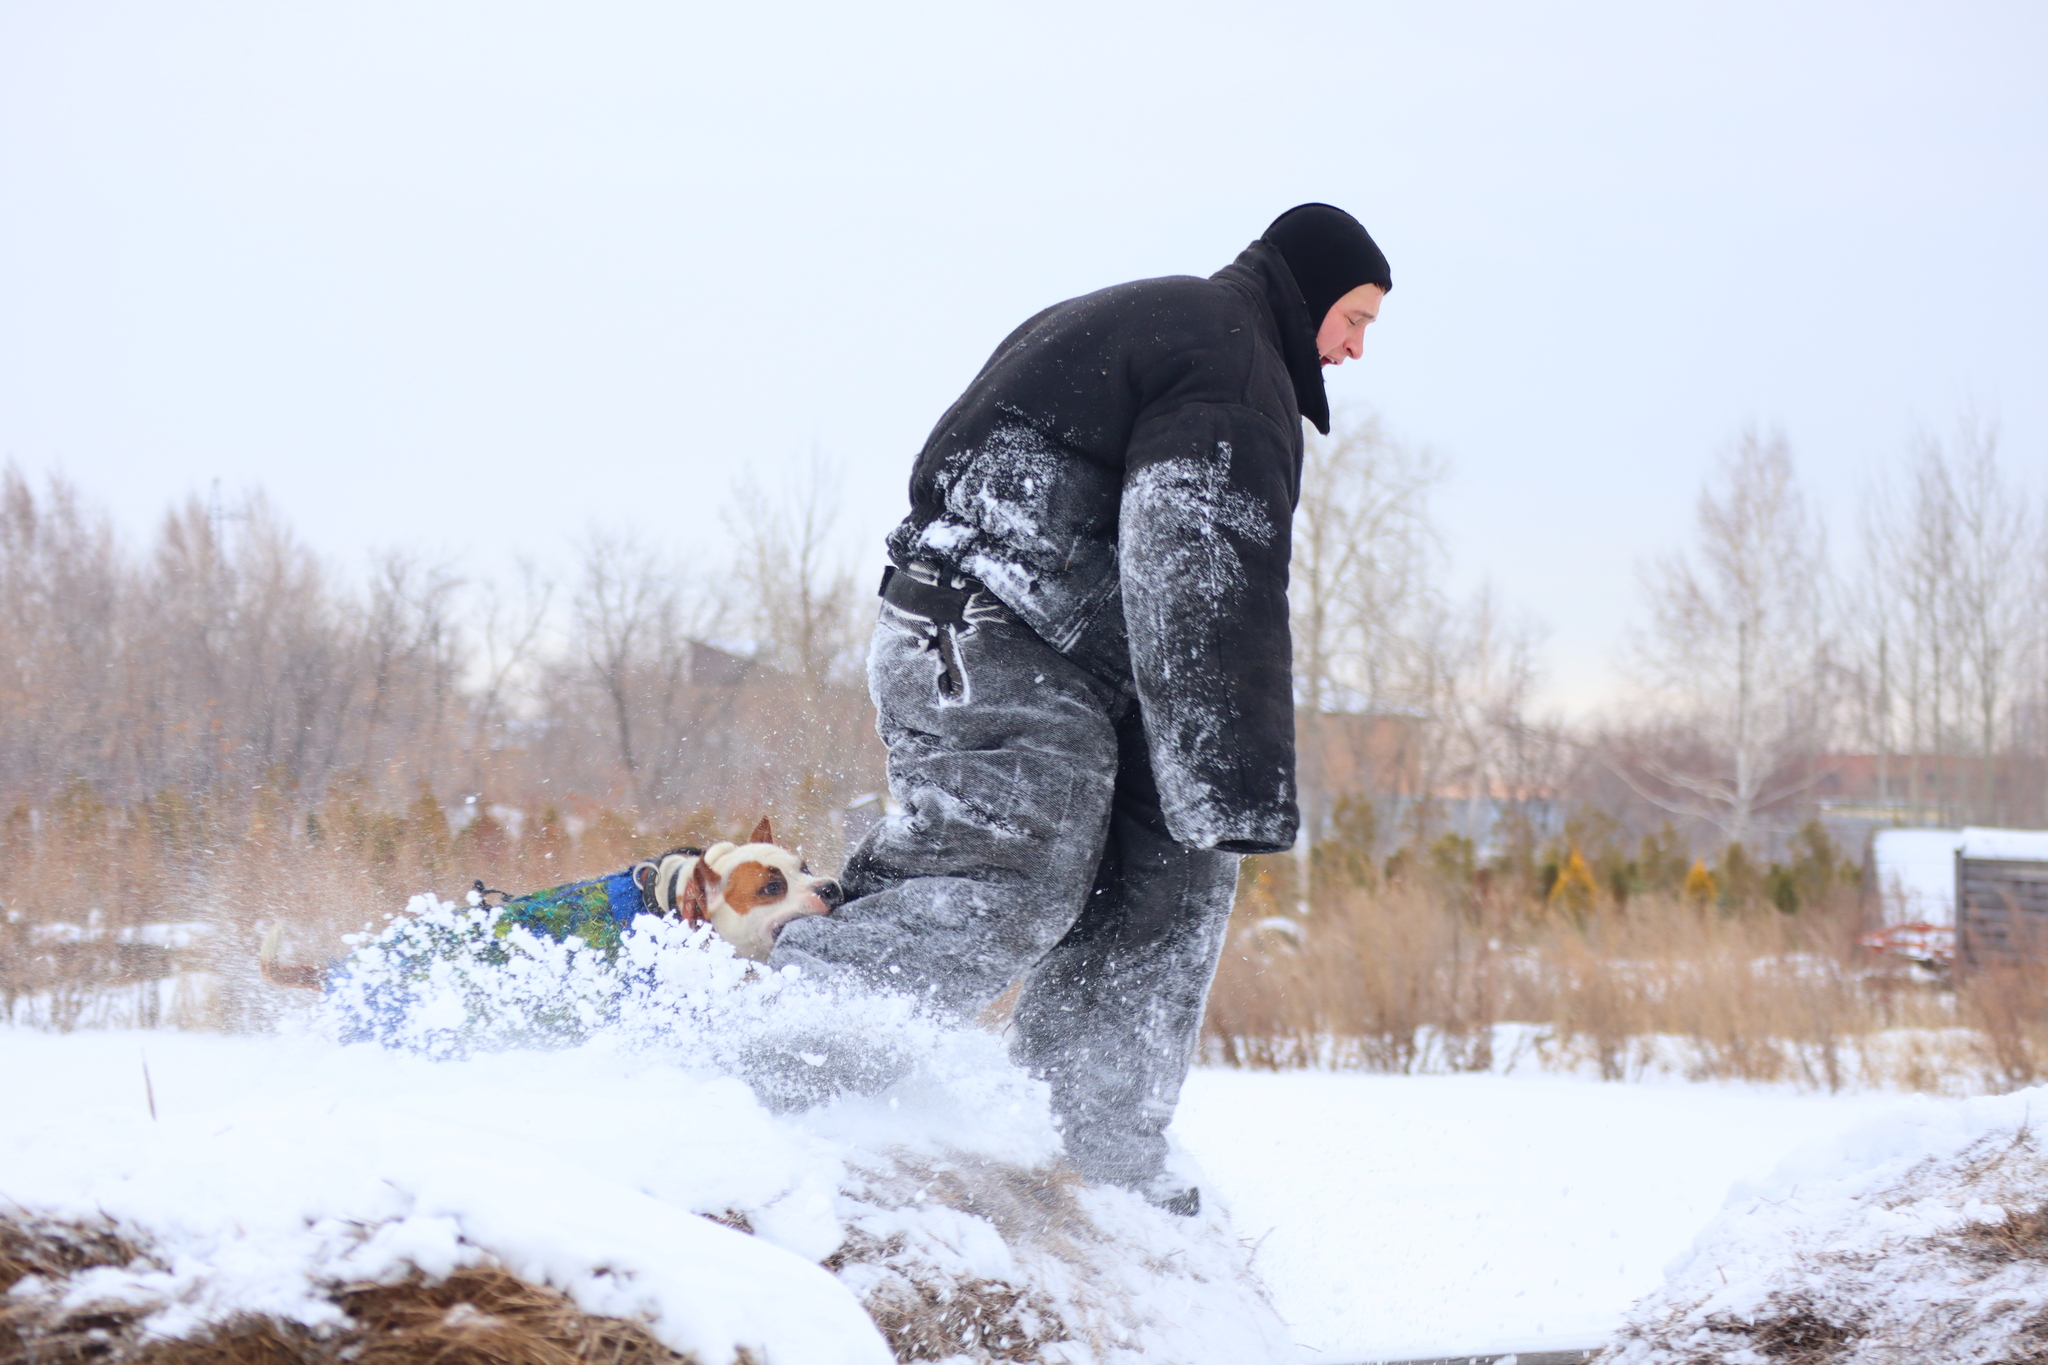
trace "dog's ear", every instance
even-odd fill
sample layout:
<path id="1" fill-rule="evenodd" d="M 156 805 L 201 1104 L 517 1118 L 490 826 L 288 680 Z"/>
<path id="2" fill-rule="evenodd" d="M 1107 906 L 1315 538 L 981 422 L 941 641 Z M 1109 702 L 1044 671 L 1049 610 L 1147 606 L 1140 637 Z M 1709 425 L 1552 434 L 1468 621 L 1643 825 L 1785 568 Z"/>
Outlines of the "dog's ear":
<path id="1" fill-rule="evenodd" d="M 763 844 L 771 844 L 775 842 L 770 818 L 764 815 L 752 832 L 749 842 Z"/>
<path id="2" fill-rule="evenodd" d="M 692 925 L 709 920 L 708 908 L 710 897 L 709 876 L 704 862 L 701 858 L 694 864 L 687 882 L 683 889 L 677 908 L 684 921 Z"/>

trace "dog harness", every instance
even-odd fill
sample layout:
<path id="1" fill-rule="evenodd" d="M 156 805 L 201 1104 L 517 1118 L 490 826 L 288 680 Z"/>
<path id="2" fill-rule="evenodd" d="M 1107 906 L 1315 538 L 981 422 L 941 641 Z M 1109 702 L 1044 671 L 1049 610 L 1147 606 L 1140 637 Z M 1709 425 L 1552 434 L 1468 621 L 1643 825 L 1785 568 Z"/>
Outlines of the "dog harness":
<path id="1" fill-rule="evenodd" d="M 475 881 L 471 904 L 502 909 L 494 930 L 501 938 L 516 926 L 559 942 L 573 935 L 608 955 L 614 952 L 634 917 L 640 914 L 676 914 L 680 885 L 704 851 L 686 846 L 637 863 L 620 872 L 515 896 L 485 887 L 481 880 Z"/>
<path id="2" fill-rule="evenodd" d="M 501 938 L 515 926 L 561 941 L 572 936 L 611 956 L 636 915 L 672 916 L 683 914 L 683 886 L 700 861 L 721 879 L 730 871 L 731 855 L 743 846 L 723 841 L 704 849 L 680 846 L 655 858 L 639 861 L 624 871 L 516 896 L 487 887 L 478 879 L 470 895 L 471 904 L 501 910 L 493 931 Z M 692 925 L 707 922 L 693 908 L 686 917 Z"/>

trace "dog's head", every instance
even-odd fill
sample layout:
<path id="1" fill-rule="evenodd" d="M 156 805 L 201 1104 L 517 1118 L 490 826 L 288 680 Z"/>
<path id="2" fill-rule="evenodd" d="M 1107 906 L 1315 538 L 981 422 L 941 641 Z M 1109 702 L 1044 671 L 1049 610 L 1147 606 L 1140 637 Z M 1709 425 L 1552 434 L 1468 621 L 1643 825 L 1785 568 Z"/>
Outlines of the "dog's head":
<path id="1" fill-rule="evenodd" d="M 798 854 L 775 844 L 770 821 L 764 817 L 745 844 L 719 843 L 708 848 L 678 880 L 674 907 L 687 921 L 707 921 L 740 957 L 765 961 L 783 927 L 799 916 L 827 914 L 844 899 L 837 881 L 813 875 Z"/>

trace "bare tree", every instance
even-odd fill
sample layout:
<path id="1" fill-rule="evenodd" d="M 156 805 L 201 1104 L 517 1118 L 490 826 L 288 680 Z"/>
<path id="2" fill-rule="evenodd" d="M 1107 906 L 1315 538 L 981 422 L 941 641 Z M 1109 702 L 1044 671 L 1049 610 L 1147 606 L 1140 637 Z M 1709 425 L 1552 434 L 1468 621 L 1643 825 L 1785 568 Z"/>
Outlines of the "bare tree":
<path id="1" fill-rule="evenodd" d="M 555 584 L 543 576 L 530 558 L 520 557 L 512 563 L 518 587 L 510 592 L 496 580 L 486 583 L 479 594 L 478 661 L 468 746 L 472 787 L 481 786 L 484 758 L 505 720 L 520 679 L 535 666 L 555 592 Z"/>
<path id="2" fill-rule="evenodd" d="M 1935 809 L 1939 818 L 2010 819 L 1998 774 L 2016 756 L 2023 709 L 2039 665 L 2034 662 L 2043 602 L 2032 565 L 2047 529 L 2030 511 L 1999 465 L 1995 430 L 1966 418 L 1951 442 L 1924 435 L 1916 441 L 1905 495 L 1877 495 L 1865 520 L 1866 570 L 1846 614 L 1854 624 L 1859 732 L 1874 739 L 1884 767 L 1883 789 L 1889 795 L 1891 758 L 1902 742 L 1907 752 L 1905 794 L 1910 807 Z M 1974 759 L 1976 782 L 1964 791 L 1962 765 Z"/>
<path id="3" fill-rule="evenodd" d="M 678 576 L 651 551 L 630 537 L 594 531 L 584 543 L 582 582 L 573 605 L 580 662 L 607 708 L 616 755 L 636 805 L 643 804 L 647 794 L 642 779 L 642 746 L 635 743 L 642 693 L 652 684 L 657 697 L 663 692 L 659 681 L 681 652 L 680 629 L 683 607 Z"/>
<path id="4" fill-rule="evenodd" d="M 1370 716 L 1395 708 L 1417 708 L 1426 689 L 1419 636 L 1438 599 L 1431 570 L 1438 543 L 1429 516 L 1428 497 L 1443 478 L 1442 466 L 1433 456 L 1389 439 L 1375 415 L 1361 414 L 1342 419 L 1329 438 L 1309 438 L 1292 540 L 1290 609 L 1299 733 L 1298 782 L 1302 816 L 1300 888 L 1306 899 L 1313 864 L 1308 852 L 1326 830 L 1339 793 L 1331 791 L 1330 757 L 1339 733 L 1333 716 Z"/>
<path id="5" fill-rule="evenodd" d="M 1665 558 L 1643 576 L 1652 622 L 1631 641 L 1634 670 L 1660 712 L 1676 720 L 1697 743 L 1663 753 L 1639 752 L 1624 772 L 1642 795 L 1674 814 L 1709 822 L 1732 844 L 1751 839 L 1760 813 L 1811 784 L 1795 770 L 1795 760 L 1810 750 L 1824 709 L 1820 696 L 1828 647 L 1824 607 L 1825 543 L 1795 483 L 1790 451 L 1781 435 L 1764 436 L 1752 430 L 1738 440 L 1698 502 L 1694 552 Z"/>
<path id="6" fill-rule="evenodd" d="M 1847 732 L 1855 743 L 1875 756 L 1878 803 L 1888 805 L 1896 798 L 1893 766 L 1900 744 L 1897 716 L 1902 693 L 1899 671 L 1906 658 L 1908 634 L 1899 606 L 1890 554 L 1892 529 L 1887 521 L 1888 507 L 1881 498 L 1867 497 L 1862 514 L 1862 556 L 1855 575 L 1841 584 L 1832 610 L 1840 628 L 1841 655 L 1837 659 L 1842 700 L 1848 711 Z"/>
<path id="7" fill-rule="evenodd" d="M 1923 446 L 1912 470 L 1910 490 L 1903 505 L 1881 496 L 1868 533 L 1872 568 L 1865 610 L 1883 614 L 1879 629 L 1881 689 L 1888 740 L 1894 694 L 1901 699 L 1909 764 L 1906 777 L 1908 803 L 1917 810 L 1928 803 L 1924 757 L 1932 754 L 1937 782 L 1944 776 L 1953 729 L 1949 719 L 1958 688 L 1951 614 L 1955 599 L 1950 580 L 1957 560 L 1956 510 L 1946 467 Z"/>
<path id="8" fill-rule="evenodd" d="M 360 635 L 326 568 L 295 538 L 260 497 L 252 497 L 236 512 L 232 530 L 218 510 L 192 498 L 165 519 L 132 624 L 132 648 L 153 666 L 134 670 L 139 711 L 148 718 L 138 733 L 151 752 L 140 773 L 146 786 L 197 790 L 256 783 L 267 775 L 296 786 L 316 787 L 361 751 L 350 744 L 350 729 L 363 721 L 353 705 L 365 680 Z"/>
<path id="9" fill-rule="evenodd" d="M 1535 634 L 1531 626 L 1506 622 L 1490 588 L 1481 590 L 1462 610 L 1444 612 L 1441 627 L 1431 635 L 1433 694 L 1429 710 L 1441 735 L 1440 770 L 1466 787 L 1465 831 L 1475 835 L 1482 828 L 1482 811 L 1488 800 L 1521 793 L 1531 739 L 1527 713 L 1537 681 Z"/>
<path id="10" fill-rule="evenodd" d="M 118 551 L 110 522 L 86 509 L 73 486 L 53 478 L 40 499 L 18 469 L 10 466 L 0 477 L 0 780 L 12 791 L 45 795 L 68 780 L 106 782 L 116 774 L 123 718 L 120 696 L 125 679 L 122 614 L 130 572 Z"/>
<path id="11" fill-rule="evenodd" d="M 2026 505 L 2006 480 L 1996 458 L 1996 430 L 1966 423 L 1953 447 L 1945 452 L 1929 441 L 1921 458 L 1946 470 L 1944 482 L 1952 500 L 1956 557 L 1949 590 L 1961 704 L 1968 708 L 1979 767 L 1977 818 L 1990 821 L 2000 817 L 1996 776 L 2012 704 L 2020 685 L 2018 673 L 2026 655 L 2025 636 L 2030 623 L 2027 548 L 2034 532 Z"/>
<path id="12" fill-rule="evenodd" d="M 867 627 L 872 624 L 872 614 L 860 615 L 853 574 L 840 558 L 833 538 L 844 480 L 837 468 L 814 455 L 805 468 L 784 483 L 783 495 L 774 498 L 749 479 L 736 492 L 737 510 L 727 518 L 738 548 L 733 577 L 740 598 L 736 613 L 739 625 L 752 637 L 756 658 L 817 685 L 829 680 L 852 681 L 859 676 Z"/>
<path id="13" fill-rule="evenodd" d="M 392 550 L 376 556 L 361 629 L 369 706 L 363 725 L 362 762 L 365 768 L 410 754 L 441 752 L 451 710 L 456 706 L 461 667 L 460 637 L 452 615 L 453 600 L 462 582 L 447 565 L 428 564 L 408 552 Z"/>
<path id="14" fill-rule="evenodd" d="M 728 519 L 736 541 L 733 618 L 763 667 L 754 684 L 757 693 L 778 698 L 765 729 L 771 744 L 756 752 L 752 788 L 762 800 L 807 821 L 817 848 L 837 838 L 828 830 L 833 793 L 852 794 L 877 785 L 879 751 L 865 677 L 867 643 L 876 622 L 871 579 L 849 567 L 836 537 L 842 480 L 839 469 L 814 454 L 773 496 L 751 481 L 738 489 L 736 513 Z"/>
<path id="15" fill-rule="evenodd" d="M 1344 420 L 1328 439 L 1309 438 L 1294 529 L 1290 584 L 1290 618 L 1294 639 L 1297 698 L 1309 711 L 1369 710 L 1406 696 L 1416 620 L 1433 600 L 1432 561 L 1439 544 L 1429 516 L 1429 497 L 1444 479 L 1442 465 L 1432 454 L 1389 440 L 1376 416 L 1368 414 Z"/>

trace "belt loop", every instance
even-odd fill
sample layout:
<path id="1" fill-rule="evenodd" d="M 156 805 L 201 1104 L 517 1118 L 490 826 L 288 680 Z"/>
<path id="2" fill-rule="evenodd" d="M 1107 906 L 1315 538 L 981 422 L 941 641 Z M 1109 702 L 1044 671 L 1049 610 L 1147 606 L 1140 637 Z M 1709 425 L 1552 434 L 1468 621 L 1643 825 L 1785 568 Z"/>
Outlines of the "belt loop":
<path id="1" fill-rule="evenodd" d="M 912 570 L 897 571 L 894 566 L 884 574 L 881 593 L 883 599 L 907 613 L 931 623 L 935 627 L 957 627 L 972 630 L 980 625 L 1001 623 L 1013 619 L 1008 609 L 978 581 L 954 574 L 953 579 L 963 585 L 955 587 L 925 582 Z"/>

